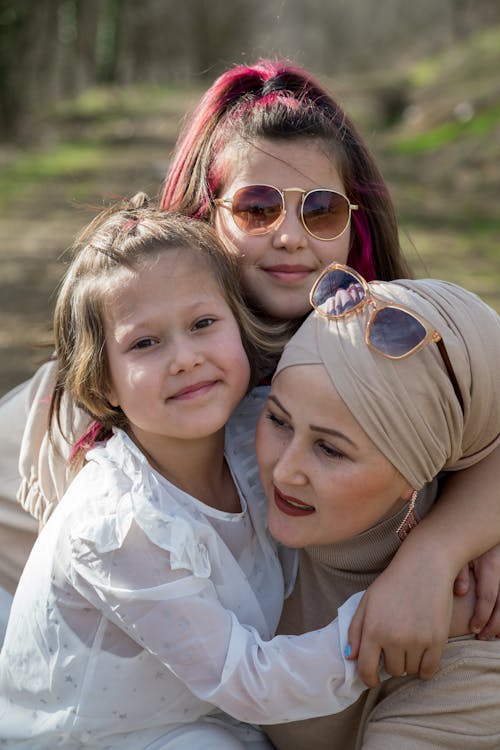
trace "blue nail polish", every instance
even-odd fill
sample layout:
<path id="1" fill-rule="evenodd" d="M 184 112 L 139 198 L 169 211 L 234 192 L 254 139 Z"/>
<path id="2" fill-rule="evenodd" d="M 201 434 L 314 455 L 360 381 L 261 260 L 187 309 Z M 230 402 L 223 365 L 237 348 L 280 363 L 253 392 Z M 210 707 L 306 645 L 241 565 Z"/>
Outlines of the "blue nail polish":
<path id="1" fill-rule="evenodd" d="M 348 658 L 351 654 L 351 647 L 348 643 L 344 650 L 344 654 L 345 658 Z"/>

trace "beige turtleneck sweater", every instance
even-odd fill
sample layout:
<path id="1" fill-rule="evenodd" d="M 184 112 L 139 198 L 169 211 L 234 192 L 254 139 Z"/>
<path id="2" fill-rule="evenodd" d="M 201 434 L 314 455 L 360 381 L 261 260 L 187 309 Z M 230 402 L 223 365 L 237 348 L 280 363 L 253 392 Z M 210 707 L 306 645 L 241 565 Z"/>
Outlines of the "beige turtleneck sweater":
<path id="1" fill-rule="evenodd" d="M 465 637 L 448 642 L 442 663 L 449 665 L 442 671 L 452 681 L 448 685 L 441 679 L 424 682 L 413 677 L 391 678 L 376 688 L 367 690 L 354 705 L 339 714 L 264 728 L 277 750 L 356 750 L 369 747 L 374 750 L 422 750 L 426 748 L 443 748 L 471 750 L 475 748 L 500 749 L 500 643 L 485 643 Z M 338 607 L 352 594 L 366 588 L 388 565 L 401 543 L 396 532 L 406 513 L 406 509 L 356 537 L 334 545 L 310 547 L 300 551 L 297 581 L 291 596 L 285 602 L 278 633 L 297 634 L 324 626 L 336 616 Z M 455 667 L 450 671 L 449 662 L 470 665 L 471 658 L 475 669 L 480 661 L 491 666 L 491 678 L 487 685 L 480 684 L 486 670 L 479 670 L 477 703 L 474 707 L 492 743 L 475 744 L 469 733 L 463 734 L 465 745 L 457 739 L 455 729 L 457 711 L 464 712 L 454 704 L 456 689 L 462 690 L 457 703 L 470 708 L 470 697 L 464 693 L 464 678 L 458 678 Z M 416 504 L 416 515 L 421 520 L 433 503 L 437 493 L 437 483 L 433 482 L 420 492 Z M 444 719 L 439 711 L 435 725 L 429 726 L 426 715 L 433 712 L 435 699 L 443 704 Z M 392 702 L 389 724 L 381 720 L 388 695 Z M 441 731 L 443 722 L 450 725 L 450 739 L 435 740 Z M 498 706 L 493 711 L 487 694 L 494 685 Z M 376 718 L 376 739 L 367 740 L 367 729 Z M 408 693 L 417 699 L 418 710 L 409 711 Z M 399 694 L 404 709 L 395 707 L 394 700 Z M 409 737 L 415 731 L 415 744 L 406 743 L 405 737 Z M 463 652 L 466 643 L 468 651 L 465 657 Z M 408 711 L 411 718 L 403 718 Z M 434 685 L 436 693 L 428 688 Z"/>

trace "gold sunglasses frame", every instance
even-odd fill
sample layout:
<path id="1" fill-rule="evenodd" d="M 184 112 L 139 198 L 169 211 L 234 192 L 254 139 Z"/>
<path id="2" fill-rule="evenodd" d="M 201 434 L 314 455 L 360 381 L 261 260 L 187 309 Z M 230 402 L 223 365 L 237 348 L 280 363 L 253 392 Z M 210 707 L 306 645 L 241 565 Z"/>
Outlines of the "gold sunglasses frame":
<path id="1" fill-rule="evenodd" d="M 307 233 L 314 238 L 323 241 L 332 241 L 341 237 L 347 230 L 351 222 L 352 212 L 359 209 L 358 204 L 352 204 L 344 193 L 327 188 L 316 188 L 311 190 L 307 190 L 297 187 L 286 188 L 282 190 L 273 185 L 261 183 L 242 186 L 236 191 L 232 198 L 219 198 L 215 199 L 215 205 L 230 209 L 232 219 L 238 229 L 246 234 L 250 236 L 258 236 L 267 234 L 277 229 L 281 225 L 285 218 L 287 212 L 285 198 L 285 194 L 291 192 L 298 192 L 302 194 L 300 210 L 300 218 L 302 225 Z M 267 228 L 248 231 L 241 228 L 236 222 L 232 208 L 234 197 L 241 190 L 256 187 L 272 188 L 281 196 L 282 210 L 280 216 Z M 346 224 L 343 230 L 338 234 L 330 238 L 323 238 L 313 233 L 307 226 L 305 222 L 303 213 L 305 200 L 311 194 L 315 192 L 323 192 L 325 191 L 330 192 L 340 196 L 347 202 L 348 208 L 348 215 Z"/>
<path id="2" fill-rule="evenodd" d="M 331 320 L 346 317 L 361 310 L 368 305 L 372 306 L 365 333 L 365 343 L 372 350 L 392 360 L 400 360 L 412 355 L 429 343 L 436 343 L 456 396 L 463 412 L 464 406 L 460 388 L 447 350 L 441 335 L 427 320 L 402 304 L 387 301 L 373 293 L 368 283 L 358 272 L 346 265 L 335 262 L 326 267 L 314 283 L 309 295 L 310 303 L 314 310 L 324 317 Z M 401 355 L 392 355 L 384 351 L 371 342 L 371 332 L 378 313 L 385 308 L 392 308 L 402 311 L 418 322 L 425 330 L 425 337 L 408 351 Z M 337 314 L 324 311 L 313 301 L 314 294 L 323 279 L 334 271 L 341 271 L 354 277 L 362 286 L 365 295 L 353 307 L 342 313 Z M 379 281 L 375 281 L 371 284 L 382 283 Z"/>

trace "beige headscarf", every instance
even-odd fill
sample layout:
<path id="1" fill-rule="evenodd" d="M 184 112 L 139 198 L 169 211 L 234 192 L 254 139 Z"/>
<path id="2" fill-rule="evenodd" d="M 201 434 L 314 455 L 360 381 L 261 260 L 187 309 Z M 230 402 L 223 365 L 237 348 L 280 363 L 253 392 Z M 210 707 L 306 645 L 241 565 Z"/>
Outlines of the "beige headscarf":
<path id="1" fill-rule="evenodd" d="M 353 415 L 376 445 L 415 489 L 419 489 L 442 469 L 463 468 L 476 462 L 489 453 L 500 441 L 500 316 L 473 294 L 452 283 L 427 279 L 377 283 L 370 286 L 373 292 L 384 299 L 401 303 L 427 320 L 441 334 L 457 378 L 464 405 L 463 413 L 437 346 L 432 342 L 404 360 L 392 360 L 370 349 L 365 343 L 365 331 L 372 306 L 366 306 L 359 312 L 331 322 L 317 313 L 311 314 L 286 346 L 275 375 L 285 368 L 302 364 L 322 364 L 339 394 Z"/>

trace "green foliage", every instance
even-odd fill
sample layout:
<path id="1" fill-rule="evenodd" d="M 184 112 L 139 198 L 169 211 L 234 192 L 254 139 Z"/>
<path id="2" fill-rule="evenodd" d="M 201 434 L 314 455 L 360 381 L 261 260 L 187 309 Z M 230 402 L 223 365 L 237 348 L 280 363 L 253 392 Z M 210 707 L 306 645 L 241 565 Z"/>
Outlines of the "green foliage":
<path id="1" fill-rule="evenodd" d="M 470 119 L 463 122 L 458 119 L 451 120 L 412 135 L 403 135 L 396 138 L 392 147 L 398 152 L 410 155 L 425 152 L 431 152 L 452 143 L 458 139 L 470 136 L 487 136 L 492 129 L 497 126 L 500 120 L 500 104 L 473 115 Z"/>
<path id="2" fill-rule="evenodd" d="M 178 112 L 182 111 L 182 106 L 196 94 L 192 92 L 170 86 L 157 84 L 138 84 L 127 86 L 115 86 L 109 85 L 97 86 L 87 89 L 77 96 L 60 102 L 55 109 L 55 116 L 63 126 L 65 121 L 84 119 L 91 121 L 113 120 L 118 117 L 125 117 L 135 119 L 141 119 L 145 110 L 149 114 L 159 113 Z"/>
<path id="3" fill-rule="evenodd" d="M 80 179 L 88 173 L 99 169 L 105 158 L 105 153 L 104 149 L 93 144 L 85 142 L 67 143 L 60 144 L 50 149 L 23 152 L 15 159 L 11 165 L 3 168 L 0 172 L 0 206 L 5 207 L 27 187 L 39 185 L 49 181 L 64 180 L 71 176 Z"/>
<path id="4" fill-rule="evenodd" d="M 480 80 L 493 81 L 497 78 L 497 72 L 500 66 L 500 29 L 497 25 L 488 29 L 477 32 L 459 44 L 450 45 L 444 52 L 424 59 L 415 64 L 409 74 L 411 85 L 416 89 L 425 88 L 430 89 L 435 85 L 442 87 L 444 83 L 449 86 L 457 84 L 463 87 L 471 83 L 476 86 Z"/>

